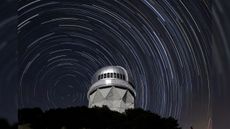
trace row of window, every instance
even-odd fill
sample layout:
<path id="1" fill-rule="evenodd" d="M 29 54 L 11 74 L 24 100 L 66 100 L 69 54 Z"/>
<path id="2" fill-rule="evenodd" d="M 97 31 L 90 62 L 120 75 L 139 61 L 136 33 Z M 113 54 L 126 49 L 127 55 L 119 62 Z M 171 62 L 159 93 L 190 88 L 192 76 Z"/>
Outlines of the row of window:
<path id="1" fill-rule="evenodd" d="M 104 73 L 106 74 L 102 74 L 98 76 L 98 80 L 105 78 L 118 78 L 124 80 L 125 80 L 125 75 L 124 74 L 114 73 Z"/>

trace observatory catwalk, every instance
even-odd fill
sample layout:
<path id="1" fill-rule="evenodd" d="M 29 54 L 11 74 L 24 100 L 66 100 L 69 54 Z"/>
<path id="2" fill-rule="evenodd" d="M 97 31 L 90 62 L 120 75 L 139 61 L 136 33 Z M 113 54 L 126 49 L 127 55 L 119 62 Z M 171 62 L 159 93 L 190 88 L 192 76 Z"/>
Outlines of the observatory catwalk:
<path id="1" fill-rule="evenodd" d="M 88 105 L 90 108 L 95 106 L 99 107 L 106 106 L 111 110 L 121 112 L 121 113 L 128 109 L 134 108 L 134 104 L 136 93 L 134 88 L 132 84 L 130 83 L 128 74 L 126 70 L 123 67 L 119 66 L 107 66 L 98 70 L 94 75 L 92 79 L 91 84 L 92 84 L 88 91 L 87 96 L 89 100 L 89 105 Z"/>

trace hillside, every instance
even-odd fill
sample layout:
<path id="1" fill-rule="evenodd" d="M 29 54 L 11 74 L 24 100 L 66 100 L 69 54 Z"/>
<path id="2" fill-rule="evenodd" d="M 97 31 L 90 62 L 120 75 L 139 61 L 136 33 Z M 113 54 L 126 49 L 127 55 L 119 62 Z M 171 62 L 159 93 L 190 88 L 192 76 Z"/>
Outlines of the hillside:
<path id="1" fill-rule="evenodd" d="M 70 107 L 72 108 L 60 109 L 53 109 L 43 112 L 40 108 L 26 109 L 19 109 L 19 125 L 20 129 L 30 129 L 28 128 L 35 129 L 181 129 L 178 124 L 177 120 L 171 117 L 167 118 L 160 117 L 159 115 L 140 109 L 132 109 L 126 110 L 126 112 L 122 114 L 117 112 L 111 111 L 106 107 L 100 108 L 94 107 L 96 108 L 78 107 Z"/>

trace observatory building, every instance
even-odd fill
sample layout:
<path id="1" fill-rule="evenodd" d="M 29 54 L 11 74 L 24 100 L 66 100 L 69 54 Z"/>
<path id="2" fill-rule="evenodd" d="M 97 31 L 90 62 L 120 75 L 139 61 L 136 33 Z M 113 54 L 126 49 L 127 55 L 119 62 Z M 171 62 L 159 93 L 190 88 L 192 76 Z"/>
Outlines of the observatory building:
<path id="1" fill-rule="evenodd" d="M 129 81 L 128 73 L 127 72 L 123 67 L 119 66 L 107 66 L 98 70 L 94 75 L 92 79 L 91 84 L 92 84 L 88 91 L 87 96 L 89 101 L 89 105 L 88 105 L 90 108 L 96 106 L 101 107 L 105 105 L 111 110 L 117 111 L 121 113 L 125 111 L 127 109 L 134 108 L 134 101 L 136 94 L 134 87 L 133 87 Z"/>

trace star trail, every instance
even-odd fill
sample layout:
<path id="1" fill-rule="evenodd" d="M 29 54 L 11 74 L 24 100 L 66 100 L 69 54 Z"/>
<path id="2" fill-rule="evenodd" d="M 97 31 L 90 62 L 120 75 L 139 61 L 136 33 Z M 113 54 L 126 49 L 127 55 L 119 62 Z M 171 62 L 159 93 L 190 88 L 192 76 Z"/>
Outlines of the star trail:
<path id="1" fill-rule="evenodd" d="M 5 1 L 1 1 L 0 8 L 0 118 L 4 117 L 5 118 L 9 119 L 11 123 L 15 121 L 16 121 L 17 117 L 17 94 L 16 96 L 17 90 L 17 80 L 18 76 L 17 71 L 18 73 L 17 60 L 17 30 L 16 28 L 17 24 L 17 20 L 16 5 L 12 3 L 14 2 L 12 1 L 7 1 L 3 0 Z"/>
<path id="2" fill-rule="evenodd" d="M 37 106 L 45 109 L 61 107 L 85 105 L 87 101 L 85 94 L 90 86 L 90 80 L 95 71 L 101 67 L 108 65 L 119 65 L 124 67 L 129 71 L 136 89 L 138 91 L 136 104 L 139 107 L 156 112 L 164 116 L 172 116 L 178 119 L 191 114 L 188 112 L 196 108 L 197 112 L 204 114 L 202 119 L 208 120 L 210 116 L 210 71 L 209 67 L 210 47 L 208 44 L 211 40 L 210 33 L 211 24 L 208 22 L 211 18 L 209 12 L 204 9 L 205 5 L 199 2 L 163 1 L 87 1 L 69 2 L 57 1 L 44 1 L 39 0 L 35 1 L 27 2 L 20 1 L 18 10 L 19 14 L 18 32 L 19 38 L 19 64 L 20 68 L 19 91 L 19 106 L 24 107 Z M 195 12 L 200 10 L 204 10 L 202 14 Z M 192 102 L 196 99 L 201 99 L 196 102 Z"/>
<path id="3" fill-rule="evenodd" d="M 171 116 L 175 117 L 184 128 L 188 128 L 192 126 L 196 129 L 212 129 L 213 113 L 214 104 L 222 98 L 218 96 L 228 85 L 223 68 L 226 68 L 226 73 L 230 70 L 229 66 L 230 56 L 229 52 L 230 48 L 221 21 L 222 9 L 221 4 L 215 1 L 215 5 L 214 10 L 210 1 L 192 0 L 193 1 L 177 0 L 96 0 L 22 0 L 18 0 L 17 12 L 18 16 L 17 28 L 18 42 L 18 108 L 35 107 L 39 107 L 45 110 L 53 108 L 87 105 L 88 101 L 86 96 L 90 83 L 91 78 L 96 71 L 102 67 L 110 65 L 118 65 L 123 67 L 128 71 L 137 93 L 136 100 L 136 106 L 159 114 L 166 117 Z M 223 79 L 227 83 L 219 85 L 218 81 Z M 0 25 L 1 29 L 6 24 L 3 20 Z M 8 69 L 0 68 L 6 71 L 16 71 L 13 69 Z M 219 75 L 219 80 L 213 80 Z M 220 78 L 218 71 L 223 74 Z M 0 47 L 1 53 L 1 46 L 4 46 L 4 41 Z M 2 76 L 9 73 L 1 73 Z M 10 67 L 8 62 L 5 66 Z M 221 48 L 225 46 L 223 50 Z"/>

